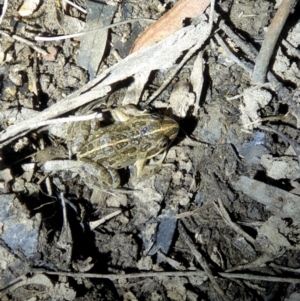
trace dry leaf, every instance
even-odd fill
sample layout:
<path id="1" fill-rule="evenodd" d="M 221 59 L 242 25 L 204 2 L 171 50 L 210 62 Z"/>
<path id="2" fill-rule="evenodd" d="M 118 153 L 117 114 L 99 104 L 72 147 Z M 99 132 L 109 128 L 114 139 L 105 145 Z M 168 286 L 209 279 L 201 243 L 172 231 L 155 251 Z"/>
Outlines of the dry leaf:
<path id="1" fill-rule="evenodd" d="M 131 49 L 130 53 L 135 52 L 144 47 L 152 45 L 159 41 L 160 41 L 171 35 L 178 30 L 183 27 L 183 21 L 187 18 L 193 18 L 203 13 L 206 8 L 210 3 L 210 0 L 180 0 L 173 8 L 164 15 L 156 22 L 149 26 L 136 40 L 134 44 Z"/>

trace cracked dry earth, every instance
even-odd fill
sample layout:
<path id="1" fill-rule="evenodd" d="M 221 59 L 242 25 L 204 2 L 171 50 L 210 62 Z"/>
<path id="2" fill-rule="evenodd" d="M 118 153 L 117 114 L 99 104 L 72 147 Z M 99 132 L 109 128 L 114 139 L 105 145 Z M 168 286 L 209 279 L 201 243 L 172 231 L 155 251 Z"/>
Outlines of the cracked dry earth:
<path id="1" fill-rule="evenodd" d="M 0 300 L 7 300 L 238 300 L 299 300 L 300 171 L 299 47 L 300 39 L 299 6 L 296 1 L 215 1 L 212 29 L 210 1 L 201 0 L 135 1 L 75 1 L 76 7 L 63 1 L 46 0 L 8 1 L 1 0 L 0 81 L 0 128 Z M 276 27 L 276 13 L 287 6 L 288 17 L 272 52 L 266 79 L 258 84 L 253 79 L 259 58 L 259 52 L 268 41 L 268 33 Z M 82 134 L 86 137 L 81 142 L 95 154 L 94 158 L 83 152 L 72 155 L 68 149 L 69 142 L 79 141 Z M 107 171 L 90 182 L 84 171 L 94 170 L 94 163 L 79 160 L 87 158 L 96 161 Z M 167 130 L 160 127 L 168 117 L 178 125 L 178 134 L 174 140 L 168 139 Z M 139 111 L 116 120 L 113 112 L 130 104 L 135 105 Z M 121 185 L 98 185 L 118 173 Z M 138 161 L 144 164 L 143 175 L 138 178 L 134 164 Z M 66 136 L 71 121 L 78 124 L 71 139 Z M 87 117 L 91 118 L 92 134 L 87 131 Z M 94 140 L 103 142 L 103 151 L 96 150 L 98 144 Z M 69 37 L 64 36 L 81 32 L 86 34 Z M 150 151 L 154 148 L 156 156 L 150 159 Z M 113 159 L 120 165 L 111 169 Z"/>

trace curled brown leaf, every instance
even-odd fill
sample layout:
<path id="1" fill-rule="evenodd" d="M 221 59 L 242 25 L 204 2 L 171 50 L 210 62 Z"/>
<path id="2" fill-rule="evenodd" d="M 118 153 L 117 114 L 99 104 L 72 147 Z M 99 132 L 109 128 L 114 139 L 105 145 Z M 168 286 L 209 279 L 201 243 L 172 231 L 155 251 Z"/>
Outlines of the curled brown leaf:
<path id="1" fill-rule="evenodd" d="M 210 0 L 179 0 L 179 2 L 156 22 L 149 26 L 136 40 L 134 44 L 131 49 L 130 53 L 135 52 L 144 47 L 152 45 L 165 38 L 171 35 L 178 30 L 183 27 L 183 21 L 188 18 L 194 18 L 199 15 L 202 14 L 207 7 L 210 3 Z"/>

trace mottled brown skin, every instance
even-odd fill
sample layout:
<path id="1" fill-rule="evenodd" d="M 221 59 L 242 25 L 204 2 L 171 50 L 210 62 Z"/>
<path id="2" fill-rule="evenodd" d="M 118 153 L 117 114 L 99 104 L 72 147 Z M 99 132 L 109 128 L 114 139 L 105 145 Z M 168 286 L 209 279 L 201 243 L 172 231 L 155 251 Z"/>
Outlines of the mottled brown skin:
<path id="1" fill-rule="evenodd" d="M 170 144 L 176 137 L 179 129 L 177 122 L 166 116 L 139 111 L 132 105 L 128 105 L 117 109 L 113 109 L 111 113 L 116 122 L 111 125 L 101 128 L 96 127 L 90 133 L 90 123 L 87 122 L 79 123 L 79 127 L 73 126 L 72 130 L 76 134 L 74 139 L 74 134 L 69 131 L 69 140 L 74 143 L 69 143 L 73 151 L 77 152 L 77 159 L 86 162 L 87 166 L 85 169 L 94 179 L 98 179 L 99 186 L 109 186 L 114 188 L 120 186 L 120 179 L 117 170 L 128 166 L 134 164 L 136 168 L 136 176 L 139 177 L 143 175 L 143 171 L 146 161 L 165 151 Z"/>

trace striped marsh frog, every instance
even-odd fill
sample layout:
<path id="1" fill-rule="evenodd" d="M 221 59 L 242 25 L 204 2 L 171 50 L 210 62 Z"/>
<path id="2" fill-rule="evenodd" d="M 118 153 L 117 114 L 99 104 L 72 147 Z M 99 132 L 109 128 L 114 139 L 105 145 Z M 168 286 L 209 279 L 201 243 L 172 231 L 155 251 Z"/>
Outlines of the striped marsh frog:
<path id="1" fill-rule="evenodd" d="M 90 122 L 82 122 L 71 124 L 68 130 L 67 142 L 73 153 L 77 153 L 77 159 L 82 162 L 82 169 L 87 172 L 97 186 L 107 186 L 115 188 L 120 185 L 120 178 L 117 170 L 135 164 L 135 175 L 140 178 L 143 174 L 146 162 L 157 155 L 164 152 L 177 135 L 179 127 L 176 121 L 166 116 L 150 113 L 147 111 L 140 111 L 132 105 L 127 105 L 111 111 L 112 118 L 116 121 L 114 123 L 105 127 L 96 127 L 91 130 Z"/>

